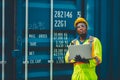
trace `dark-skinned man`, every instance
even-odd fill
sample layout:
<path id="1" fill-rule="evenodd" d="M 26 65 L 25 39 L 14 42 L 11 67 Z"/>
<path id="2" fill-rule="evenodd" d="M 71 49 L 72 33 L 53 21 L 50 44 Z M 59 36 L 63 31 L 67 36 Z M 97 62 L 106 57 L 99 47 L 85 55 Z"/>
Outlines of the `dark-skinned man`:
<path id="1" fill-rule="evenodd" d="M 78 32 L 78 37 L 75 39 L 71 41 L 70 45 L 80 45 L 91 44 L 91 50 L 92 48 L 91 56 L 92 54 L 92 59 L 87 59 L 81 58 L 81 56 L 80 55 L 76 55 L 76 57 L 74 59 L 70 60 L 69 59 L 69 55 L 70 57 L 69 49 L 66 53 L 65 58 L 65 62 L 68 63 L 73 63 L 74 67 L 73 73 L 72 75 L 72 79 L 70 80 L 98 80 L 98 77 L 96 73 L 96 66 L 102 62 L 102 46 L 100 40 L 98 38 L 88 35 L 87 31 L 88 29 L 88 25 L 87 21 L 83 18 L 77 18 L 74 23 L 74 27 L 75 27 L 77 34 Z"/>

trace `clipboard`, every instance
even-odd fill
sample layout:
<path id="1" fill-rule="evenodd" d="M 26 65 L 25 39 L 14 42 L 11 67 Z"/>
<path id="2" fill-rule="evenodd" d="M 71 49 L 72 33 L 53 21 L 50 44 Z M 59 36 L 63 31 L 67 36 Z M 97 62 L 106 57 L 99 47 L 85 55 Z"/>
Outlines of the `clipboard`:
<path id="1" fill-rule="evenodd" d="M 69 60 L 74 59 L 76 55 L 80 55 L 82 59 L 83 58 L 88 59 L 92 59 L 92 55 L 91 57 L 92 52 L 92 48 L 90 44 L 86 44 L 82 45 L 69 45 L 68 48 L 70 54 L 69 59 Z"/>

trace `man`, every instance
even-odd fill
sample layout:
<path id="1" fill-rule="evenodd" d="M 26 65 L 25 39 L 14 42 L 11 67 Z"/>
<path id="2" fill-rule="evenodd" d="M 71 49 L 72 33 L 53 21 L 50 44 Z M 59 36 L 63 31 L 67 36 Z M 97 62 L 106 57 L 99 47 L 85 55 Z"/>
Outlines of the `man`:
<path id="1" fill-rule="evenodd" d="M 74 23 L 74 24 L 76 31 L 77 32 L 79 36 L 75 39 L 72 41 L 71 41 L 70 45 L 78 45 L 91 44 L 92 54 L 91 52 L 92 58 L 93 59 L 87 59 L 81 58 L 81 56 L 80 55 L 76 55 L 76 57 L 74 59 L 70 60 L 69 59 L 70 54 L 69 53 L 69 49 L 67 52 L 65 56 L 65 59 L 66 63 L 73 63 L 74 67 L 73 73 L 72 76 L 72 80 L 98 80 L 98 78 L 95 69 L 96 71 L 96 66 L 102 62 L 102 48 L 101 43 L 98 38 L 91 36 L 90 37 L 87 33 L 88 25 L 87 21 L 83 18 L 77 18 Z"/>

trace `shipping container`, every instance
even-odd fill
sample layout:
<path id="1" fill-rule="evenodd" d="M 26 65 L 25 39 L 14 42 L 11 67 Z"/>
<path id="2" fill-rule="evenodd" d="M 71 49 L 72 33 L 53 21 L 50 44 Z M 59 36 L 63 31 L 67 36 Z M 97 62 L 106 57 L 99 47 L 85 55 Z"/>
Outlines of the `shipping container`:
<path id="1" fill-rule="evenodd" d="M 96 71 L 98 76 L 98 80 L 119 80 L 120 78 L 120 68 L 119 70 L 120 64 L 120 57 L 119 59 L 120 53 L 120 46 L 119 48 L 120 42 L 119 43 L 120 37 L 120 9 L 119 0 L 0 0 L 0 56 L 0 80 L 71 80 L 71 78 L 73 70 L 73 64 L 71 64 L 65 63 L 64 57 L 68 48 L 67 47 L 70 43 L 70 41 L 77 37 L 78 34 L 76 32 L 74 26 L 74 22 L 77 17 L 83 17 L 87 20 L 89 25 L 88 29 L 88 33 L 93 36 L 95 36 L 99 38 L 102 44 L 102 64 L 98 65 Z"/>

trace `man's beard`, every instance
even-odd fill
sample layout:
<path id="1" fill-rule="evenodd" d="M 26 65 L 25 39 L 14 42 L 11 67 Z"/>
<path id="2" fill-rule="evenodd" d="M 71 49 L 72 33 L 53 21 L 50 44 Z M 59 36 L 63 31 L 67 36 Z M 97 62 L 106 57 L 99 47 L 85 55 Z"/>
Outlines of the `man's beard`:
<path id="1" fill-rule="evenodd" d="M 87 33 L 83 34 L 79 34 L 81 38 L 82 36 L 84 39 L 87 35 Z"/>

